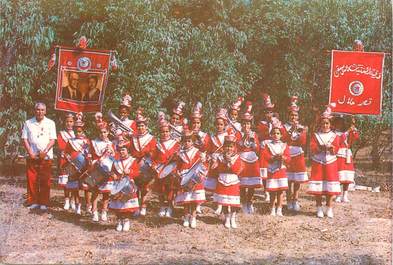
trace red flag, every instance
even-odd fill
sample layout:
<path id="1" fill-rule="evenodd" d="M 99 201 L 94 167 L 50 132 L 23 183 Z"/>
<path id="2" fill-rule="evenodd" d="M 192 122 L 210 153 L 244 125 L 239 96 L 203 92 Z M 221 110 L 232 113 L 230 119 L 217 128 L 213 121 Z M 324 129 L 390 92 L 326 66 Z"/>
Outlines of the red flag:
<path id="1" fill-rule="evenodd" d="M 329 102 L 337 104 L 333 111 L 337 113 L 380 115 L 382 107 L 382 93 L 383 75 L 384 53 L 370 52 L 364 52 L 342 51 L 332 50 L 330 93 Z"/>

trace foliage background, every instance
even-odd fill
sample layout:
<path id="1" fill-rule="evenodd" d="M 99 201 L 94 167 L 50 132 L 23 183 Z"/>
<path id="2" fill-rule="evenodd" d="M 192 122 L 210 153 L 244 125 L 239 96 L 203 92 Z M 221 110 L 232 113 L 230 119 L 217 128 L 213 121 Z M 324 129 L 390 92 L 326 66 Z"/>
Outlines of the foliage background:
<path id="1" fill-rule="evenodd" d="M 318 108 L 327 104 L 329 91 L 330 49 L 350 50 L 355 39 L 360 39 L 364 42 L 366 51 L 392 51 L 392 17 L 391 2 L 387 0 L 328 0 L 324 1 L 288 0 L 133 0 L 85 0 L 63 1 L 39 0 L 0 0 L 0 144 L 3 148 L 0 157 L 15 154 L 20 147 L 19 142 L 20 131 L 24 121 L 33 115 L 34 101 L 41 100 L 48 105 L 48 116 L 57 121 L 61 120 L 62 113 L 53 109 L 56 83 L 56 71 L 47 72 L 47 65 L 51 49 L 55 44 L 74 45 L 83 34 L 90 40 L 89 47 L 116 50 L 120 70 L 111 74 L 106 92 L 104 111 L 116 107 L 122 94 L 127 91 L 133 96 L 134 107 L 141 106 L 153 122 L 158 110 L 171 110 L 174 100 L 183 100 L 190 106 L 199 100 L 203 103 L 205 131 L 211 129 L 215 110 L 219 107 L 227 105 L 241 95 L 254 102 L 254 110 L 258 119 L 262 92 L 268 92 L 284 117 L 290 95 L 299 95 L 302 106 L 301 114 L 303 122 L 311 127 Z M 357 147 L 374 144 L 374 154 L 378 155 L 379 140 L 383 131 L 391 128 L 392 100 L 391 54 L 385 57 L 383 115 L 379 117 L 363 116 L 358 118 L 358 126 L 362 131 L 362 139 Z"/>

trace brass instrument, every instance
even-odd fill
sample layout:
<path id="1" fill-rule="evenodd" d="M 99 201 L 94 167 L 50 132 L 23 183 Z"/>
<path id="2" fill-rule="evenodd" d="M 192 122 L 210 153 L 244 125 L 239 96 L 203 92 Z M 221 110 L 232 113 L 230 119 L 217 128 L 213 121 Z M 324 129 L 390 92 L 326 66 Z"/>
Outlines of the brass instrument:
<path id="1" fill-rule="evenodd" d="M 134 132 L 133 130 L 122 122 L 120 118 L 119 118 L 113 113 L 111 109 L 108 112 L 108 117 L 110 120 L 111 121 L 109 125 L 113 134 L 116 135 L 116 130 L 119 129 L 123 132 L 125 132 L 129 134 L 133 134 Z"/>

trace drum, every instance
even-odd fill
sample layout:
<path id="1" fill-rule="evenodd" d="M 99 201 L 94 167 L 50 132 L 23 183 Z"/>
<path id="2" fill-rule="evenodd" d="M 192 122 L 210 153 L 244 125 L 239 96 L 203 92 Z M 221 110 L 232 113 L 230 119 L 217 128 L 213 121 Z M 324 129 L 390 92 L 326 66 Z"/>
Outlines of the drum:
<path id="1" fill-rule="evenodd" d="M 176 162 L 172 162 L 168 164 L 164 166 L 165 165 L 160 166 L 158 169 L 159 175 L 158 173 L 158 178 L 161 179 L 166 177 L 170 174 L 173 173 L 176 168 Z"/>
<path id="2" fill-rule="evenodd" d="M 131 199 L 135 197 L 134 195 L 137 191 L 137 187 L 135 185 L 132 181 L 130 181 L 128 177 L 124 177 L 120 180 L 115 182 L 111 191 L 111 196 L 116 196 L 120 194 L 119 198 L 116 199 L 122 202 L 126 202 Z"/>
<path id="3" fill-rule="evenodd" d="M 86 176 L 83 181 L 85 183 L 90 187 L 88 188 L 95 188 L 99 186 L 109 179 L 109 177 L 111 172 L 113 161 L 114 163 L 114 158 L 110 157 L 107 157 L 103 159 L 94 164 L 93 168 L 91 170 L 87 171 Z"/>
<path id="4" fill-rule="evenodd" d="M 192 191 L 197 184 L 202 183 L 203 179 L 207 172 L 206 167 L 205 169 L 204 165 L 200 162 L 194 166 L 189 170 L 181 174 L 181 180 L 180 184 L 181 188 L 186 190 L 188 191 Z"/>
<path id="5" fill-rule="evenodd" d="M 69 180 L 78 180 L 81 174 L 87 163 L 86 159 L 83 154 L 80 153 L 73 159 L 72 160 L 70 156 L 66 156 L 67 160 L 67 162 L 63 169 L 64 174 L 69 176 Z"/>

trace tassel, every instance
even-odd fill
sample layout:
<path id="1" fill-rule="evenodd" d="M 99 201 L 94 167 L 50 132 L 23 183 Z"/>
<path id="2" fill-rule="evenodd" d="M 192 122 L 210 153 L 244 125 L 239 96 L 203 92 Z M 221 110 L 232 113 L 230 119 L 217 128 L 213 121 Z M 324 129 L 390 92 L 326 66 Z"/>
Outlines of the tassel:
<path id="1" fill-rule="evenodd" d="M 55 66 L 56 60 L 56 52 L 55 50 L 52 54 L 50 59 L 48 63 L 48 71 L 49 71 Z"/>

